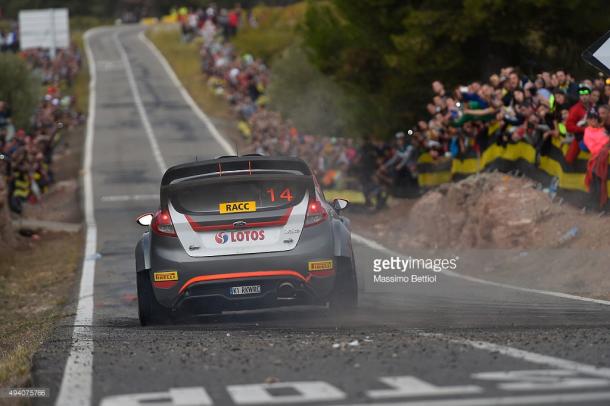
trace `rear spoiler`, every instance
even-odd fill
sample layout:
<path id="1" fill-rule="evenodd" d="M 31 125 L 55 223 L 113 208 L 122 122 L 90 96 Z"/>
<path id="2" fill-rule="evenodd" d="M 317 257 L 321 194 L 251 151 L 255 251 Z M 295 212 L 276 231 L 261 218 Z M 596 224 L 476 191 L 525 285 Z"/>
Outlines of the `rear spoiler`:
<path id="1" fill-rule="evenodd" d="M 305 175 L 313 175 L 307 164 L 302 160 L 297 158 L 283 157 L 251 156 L 243 156 L 241 157 L 225 157 L 216 159 L 192 162 L 173 166 L 167 170 L 163 176 L 161 183 L 161 187 L 169 185 L 174 181 L 180 179 L 198 176 L 213 175 L 221 176 L 232 172 L 243 171 L 248 171 L 248 172 L 269 170 L 288 171 L 293 171 Z"/>
<path id="2" fill-rule="evenodd" d="M 205 161 L 201 161 L 178 165 L 168 169 L 162 178 L 160 194 L 161 207 L 167 207 L 169 194 L 184 188 L 210 186 L 221 182 L 247 180 L 255 181 L 260 180 L 288 180 L 295 183 L 304 183 L 312 196 L 315 191 L 315 181 L 310 169 L 305 162 L 297 158 L 264 157 L 260 156 L 249 156 L 245 157 L 228 157 Z"/>

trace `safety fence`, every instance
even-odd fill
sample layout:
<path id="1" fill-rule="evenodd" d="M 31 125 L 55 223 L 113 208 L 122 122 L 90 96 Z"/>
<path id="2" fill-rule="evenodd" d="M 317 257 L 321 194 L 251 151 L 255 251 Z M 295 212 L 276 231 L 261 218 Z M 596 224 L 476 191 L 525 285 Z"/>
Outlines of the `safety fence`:
<path id="1" fill-rule="evenodd" d="M 420 187 L 427 188 L 462 179 L 479 172 L 497 170 L 501 172 L 512 172 L 517 171 L 542 184 L 550 184 L 553 177 L 557 177 L 557 194 L 575 204 L 582 205 L 590 205 L 592 200 L 588 193 L 584 182 L 587 169 L 587 164 L 590 154 L 581 151 L 576 161 L 572 164 L 567 163 L 564 157 L 568 148 L 567 144 L 561 144 L 560 139 L 554 139 L 551 146 L 546 155 L 542 155 L 536 164 L 537 152 L 531 144 L 522 141 L 509 143 L 505 145 L 492 144 L 479 154 L 475 151 L 470 151 L 460 158 L 448 159 L 434 159 L 427 153 L 421 155 L 418 160 L 418 182 Z M 610 197 L 610 181 L 608 181 L 608 189 Z"/>

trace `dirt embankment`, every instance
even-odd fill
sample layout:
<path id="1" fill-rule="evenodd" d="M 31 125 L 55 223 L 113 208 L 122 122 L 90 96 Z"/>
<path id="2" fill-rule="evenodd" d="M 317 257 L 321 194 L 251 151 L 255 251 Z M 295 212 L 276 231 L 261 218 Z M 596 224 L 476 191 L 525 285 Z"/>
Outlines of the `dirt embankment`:
<path id="1" fill-rule="evenodd" d="M 497 173 L 489 173 L 470 177 L 460 182 L 443 185 L 414 200 L 393 199 L 388 210 L 366 215 L 358 214 L 350 215 L 357 229 L 373 238 L 383 239 L 398 249 L 410 248 L 439 249 L 514 249 L 571 248 L 602 249 L 610 247 L 610 233 L 604 232 L 610 225 L 610 216 L 602 216 L 598 213 L 585 213 L 557 198 L 551 199 L 548 194 L 536 188 L 536 183 L 528 179 Z M 564 237 L 573 227 L 577 228 L 576 237 L 565 241 Z"/>
<path id="2" fill-rule="evenodd" d="M 531 180 L 498 173 L 487 173 L 470 177 L 462 181 L 441 186 L 414 200 L 394 199 L 387 210 L 371 214 L 349 214 L 356 232 L 380 242 L 404 255 L 418 254 L 431 256 L 451 253 L 461 257 L 458 272 L 518 285 L 605 298 L 610 297 L 610 279 L 607 265 L 610 260 L 610 215 L 582 211 L 556 198 L 552 199 Z"/>

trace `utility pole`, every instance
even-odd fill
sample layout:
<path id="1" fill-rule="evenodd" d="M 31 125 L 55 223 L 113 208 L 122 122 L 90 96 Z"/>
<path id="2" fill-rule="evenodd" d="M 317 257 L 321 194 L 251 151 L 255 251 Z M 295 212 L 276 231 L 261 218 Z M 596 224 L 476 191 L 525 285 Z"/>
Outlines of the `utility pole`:
<path id="1" fill-rule="evenodd" d="M 51 59 L 54 59 L 56 54 L 56 37 L 55 16 L 55 9 L 51 8 L 49 10 L 50 23 L 51 31 L 51 37 L 50 51 L 50 55 Z"/>

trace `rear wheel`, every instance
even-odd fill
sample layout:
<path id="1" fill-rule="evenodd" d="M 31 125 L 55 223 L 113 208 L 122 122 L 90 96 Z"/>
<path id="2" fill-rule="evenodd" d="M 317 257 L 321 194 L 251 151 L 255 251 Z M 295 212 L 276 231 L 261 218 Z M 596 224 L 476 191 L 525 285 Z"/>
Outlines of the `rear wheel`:
<path id="1" fill-rule="evenodd" d="M 142 326 L 153 324 L 160 324 L 169 322 L 171 320 L 170 315 L 170 311 L 166 308 L 159 304 L 154 295 L 150 279 L 150 271 L 144 270 L 137 273 L 137 285 L 138 307 L 139 319 Z"/>
<path id="2" fill-rule="evenodd" d="M 330 299 L 329 306 L 333 313 L 343 315 L 351 313 L 356 309 L 358 300 L 358 290 L 357 279 L 355 269 L 355 265 L 352 258 L 341 258 L 338 262 L 338 266 L 334 289 Z"/>

